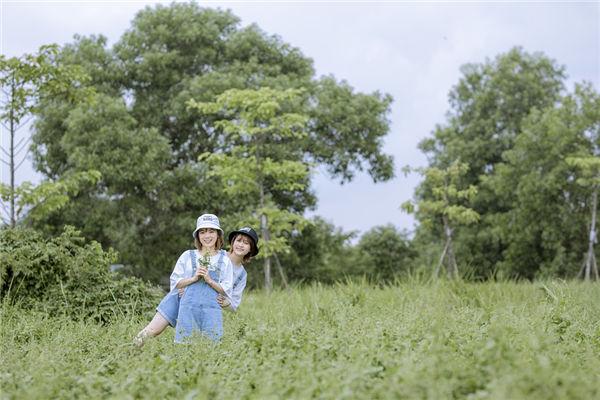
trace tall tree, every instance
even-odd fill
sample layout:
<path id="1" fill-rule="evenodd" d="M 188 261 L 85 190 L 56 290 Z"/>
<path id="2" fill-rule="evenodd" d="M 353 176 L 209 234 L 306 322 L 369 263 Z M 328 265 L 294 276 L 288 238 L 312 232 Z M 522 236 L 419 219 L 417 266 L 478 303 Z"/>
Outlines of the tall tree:
<path id="1" fill-rule="evenodd" d="M 480 217 L 478 213 L 468 206 L 477 193 L 477 188 L 472 185 L 465 185 L 463 179 L 469 169 L 468 164 L 455 161 L 449 167 L 442 169 L 433 167 L 416 169 L 424 178 L 424 184 L 432 195 L 428 200 L 420 199 L 417 204 L 417 214 L 421 222 L 426 225 L 432 225 L 438 221 L 441 225 L 444 237 L 444 247 L 435 270 L 436 278 L 442 265 L 446 260 L 447 277 L 454 279 L 460 277 L 453 244 L 453 236 L 456 226 L 473 224 L 479 221 Z M 409 201 L 402 204 L 402 209 L 409 213 L 415 212 L 415 205 Z"/>
<path id="2" fill-rule="evenodd" d="M 293 193 L 304 189 L 308 181 L 310 169 L 308 164 L 304 162 L 302 148 L 296 144 L 306 136 L 306 125 L 307 117 L 295 112 L 302 109 L 300 91 L 292 89 L 282 91 L 266 88 L 256 90 L 229 90 L 218 96 L 214 102 L 201 104 L 191 99 L 189 106 L 198 110 L 203 114 L 215 114 L 222 118 L 215 122 L 215 127 L 221 130 L 228 137 L 228 141 L 236 144 L 226 153 L 207 153 L 201 158 L 209 164 L 210 175 L 218 177 L 225 186 L 225 193 L 231 197 L 245 200 L 242 211 L 254 214 L 254 223 L 259 225 L 263 240 L 261 256 L 264 260 L 265 289 L 272 290 L 271 265 L 271 258 L 279 253 L 289 251 L 289 244 L 282 232 L 291 230 L 296 226 L 301 226 L 303 221 L 301 215 L 280 208 L 273 199 L 274 190 Z"/>
<path id="3" fill-rule="evenodd" d="M 580 86 L 573 93 L 565 96 L 556 104 L 542 110 L 534 110 L 523 123 L 523 130 L 515 142 L 513 149 L 504 153 L 504 162 L 499 164 L 494 175 L 485 179 L 483 184 L 493 189 L 499 198 L 504 198 L 508 193 L 513 198 L 506 212 L 496 214 L 494 219 L 496 232 L 505 245 L 502 261 L 497 264 L 497 270 L 505 275 L 532 279 L 541 276 L 575 277 L 581 263 L 582 254 L 587 250 L 590 231 L 590 203 L 593 199 L 593 185 L 583 186 L 592 182 L 584 178 L 588 176 L 578 165 L 581 161 L 597 159 L 595 152 L 599 140 L 590 133 L 597 132 L 599 123 L 597 94 L 588 86 Z"/>
<path id="4" fill-rule="evenodd" d="M 476 225 L 463 227 L 454 239 L 456 251 L 464 262 L 474 267 L 476 276 L 486 278 L 495 271 L 504 258 L 506 244 L 497 226 L 498 220 L 512 207 L 513 197 L 510 190 L 499 194 L 493 186 L 486 183 L 488 178 L 495 175 L 505 152 L 513 148 L 516 140 L 523 130 L 523 123 L 532 110 L 545 108 L 556 103 L 559 99 L 564 87 L 564 68 L 541 53 L 530 54 L 519 48 L 515 48 L 481 64 L 467 64 L 461 68 L 462 77 L 449 94 L 450 109 L 447 122 L 436 127 L 431 137 L 420 143 L 420 147 L 428 156 L 431 167 L 444 168 L 457 159 L 468 164 L 470 168 L 464 178 L 466 184 L 475 186 L 479 189 L 472 203 L 473 210 L 481 216 L 481 221 Z M 427 200 L 433 200 L 432 192 L 418 189 L 417 194 Z M 418 229 L 430 229 L 425 224 Z"/>
<path id="5" fill-rule="evenodd" d="M 207 177 L 206 165 L 197 159 L 202 153 L 229 153 L 238 143 L 216 126 L 218 115 L 202 115 L 186 106 L 188 101 L 211 102 L 229 89 L 259 89 L 264 86 L 279 90 L 301 89 L 301 114 L 307 116 L 306 135 L 296 143 L 306 161 L 321 165 L 342 181 L 351 180 L 357 171 L 366 170 L 375 181 L 391 179 L 393 172 L 392 157 L 383 153 L 383 139 L 389 130 L 388 112 L 392 98 L 377 92 L 369 94 L 357 93 L 347 84 L 330 77 L 316 79 L 311 60 L 276 35 L 269 35 L 253 24 L 241 29 L 239 19 L 230 12 L 203 8 L 194 3 L 174 3 L 168 6 L 147 7 L 136 15 L 130 27 L 112 48 L 107 48 L 104 37 L 76 37 L 75 42 L 65 46 L 58 56 L 63 62 L 80 66 L 93 76 L 91 84 L 100 95 L 97 103 L 88 102 L 75 108 L 65 106 L 65 102 L 60 96 L 44 103 L 34 136 L 36 168 L 49 177 L 57 177 L 90 164 L 83 159 L 98 154 L 112 154 L 111 163 L 103 163 L 105 180 L 98 191 L 82 193 L 68 211 L 45 222 L 43 226 L 60 226 L 67 222 L 78 227 L 89 237 L 115 247 L 121 255 L 123 263 L 135 265 L 138 272 L 167 271 L 168 260 L 184 246 L 189 245 L 189 221 L 203 211 L 227 215 L 241 211 L 239 199 L 229 198 L 223 188 Z M 130 169 L 134 155 L 143 166 L 149 165 L 144 154 L 121 152 L 93 147 L 107 145 L 108 141 L 83 135 L 87 140 L 78 140 L 74 132 L 83 132 L 84 121 L 72 114 L 88 114 L 94 121 L 93 132 L 105 134 L 108 129 L 100 130 L 103 124 L 121 132 L 117 143 L 132 143 L 142 139 L 128 136 L 140 135 L 160 147 L 168 144 L 168 157 L 158 148 L 148 154 L 159 157 L 156 167 L 161 179 L 150 178 L 156 185 L 139 183 L 144 177 L 142 169 Z M 315 205 L 316 200 L 307 177 L 303 189 L 291 192 L 272 187 L 272 200 L 278 208 L 299 214 Z M 92 112 L 110 104 L 113 110 L 120 109 L 118 118 L 113 112 Z M 120 169 L 128 173 L 110 180 L 111 171 Z M 92 213 L 80 213 L 93 204 L 98 205 Z M 296 159 L 290 147 L 285 147 L 290 160 Z M 76 150 L 78 157 L 69 153 Z"/>
<path id="6" fill-rule="evenodd" d="M 36 215 L 49 213 L 62 207 L 71 195 L 78 191 L 79 187 L 87 182 L 95 182 L 98 178 L 97 171 L 89 173 L 83 171 L 78 174 L 63 177 L 63 181 L 58 183 L 46 182 L 37 187 L 26 181 L 21 186 L 17 186 L 15 174 L 26 158 L 30 140 L 29 133 L 18 136 L 20 130 L 27 127 L 39 109 L 43 99 L 55 96 L 63 96 L 68 101 L 84 97 L 90 93 L 80 88 L 87 77 L 77 66 L 62 66 L 57 59 L 58 47 L 54 45 L 41 46 L 38 53 L 9 58 L 0 54 L 0 84 L 4 99 L 0 103 L 0 123 L 8 132 L 9 141 L 8 149 L 0 148 L 6 159 L 0 155 L 1 161 L 9 167 L 10 182 L 8 186 L 0 182 L 0 199 L 3 208 L 0 214 L 3 223 L 14 227 L 25 212 L 32 207 L 36 209 Z"/>

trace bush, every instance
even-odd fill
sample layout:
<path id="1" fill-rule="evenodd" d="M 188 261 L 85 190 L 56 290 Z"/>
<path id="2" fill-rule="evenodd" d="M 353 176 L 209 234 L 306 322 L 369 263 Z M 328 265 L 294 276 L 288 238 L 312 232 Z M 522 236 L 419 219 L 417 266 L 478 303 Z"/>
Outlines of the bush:
<path id="1" fill-rule="evenodd" d="M 151 311 L 157 304 L 162 294 L 160 289 L 150 286 L 137 278 L 123 277 L 109 271 L 109 265 L 115 261 L 117 254 L 112 250 L 104 251 L 98 242 L 87 243 L 80 233 L 72 227 L 66 227 L 60 236 L 47 239 L 35 230 L 23 228 L 0 229 L 0 298 L 5 301 L 51 314 L 63 314 L 75 319 L 84 319 L 91 318 L 99 322 L 108 322 L 115 316 L 134 315 Z"/>

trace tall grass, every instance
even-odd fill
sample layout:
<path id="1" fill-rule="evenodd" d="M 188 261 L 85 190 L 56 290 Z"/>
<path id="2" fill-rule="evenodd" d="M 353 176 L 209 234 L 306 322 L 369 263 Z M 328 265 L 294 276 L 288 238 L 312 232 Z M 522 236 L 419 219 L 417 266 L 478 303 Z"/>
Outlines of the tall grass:
<path id="1" fill-rule="evenodd" d="M 224 339 L 217 345 L 200 338 L 192 345 L 175 345 L 172 328 L 139 350 L 131 345 L 131 337 L 148 321 L 120 319 L 107 326 L 40 314 L 4 305 L 0 312 L 0 377 L 2 398 L 245 398 L 276 399 L 280 398 L 391 399 L 592 399 L 600 396 L 600 285 L 558 282 L 536 283 L 489 283 L 475 284 L 441 281 L 437 283 L 399 283 L 391 287 L 376 288 L 363 283 L 350 283 L 329 287 L 317 285 L 266 294 L 260 292 L 248 293 L 238 314 L 226 314 Z"/>

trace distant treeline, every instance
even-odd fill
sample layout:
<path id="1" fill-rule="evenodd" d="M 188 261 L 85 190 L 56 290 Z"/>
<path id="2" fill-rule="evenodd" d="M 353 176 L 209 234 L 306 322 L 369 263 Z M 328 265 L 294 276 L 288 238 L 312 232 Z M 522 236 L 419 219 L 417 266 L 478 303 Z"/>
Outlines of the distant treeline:
<path id="1" fill-rule="evenodd" d="M 481 64 L 464 65 L 461 78 L 450 92 L 448 118 L 432 127 L 432 134 L 419 145 L 429 160 L 409 211 L 414 211 L 420 225 L 411 237 L 391 225 L 372 228 L 358 239 L 318 217 L 308 221 L 301 216 L 316 205 L 315 193 L 310 190 L 311 175 L 303 172 L 319 166 L 341 182 L 351 181 L 357 171 L 366 170 L 375 182 L 393 178 L 393 158 L 383 152 L 383 140 L 389 131 L 390 95 L 356 93 L 350 85 L 331 76 L 316 78 L 311 60 L 294 47 L 252 25 L 241 29 L 239 19 L 228 11 L 201 8 L 195 4 L 174 4 L 140 10 L 129 28 L 111 48 L 103 36 L 79 37 L 58 49 L 49 60 L 58 68 L 78 68 L 77 85 L 86 95 L 61 95 L 59 90 L 37 98 L 37 108 L 29 110 L 36 117 L 32 145 L 35 168 L 51 183 L 79 174 L 93 172 L 95 179 L 73 191 L 53 208 L 24 216 L 19 222 L 49 236 L 58 236 L 67 224 L 76 227 L 82 235 L 118 252 L 118 260 L 131 274 L 157 282 L 169 274 L 178 255 L 190 246 L 194 218 L 207 211 L 219 215 L 227 231 L 245 222 L 271 232 L 271 245 L 264 235 L 261 242 L 278 267 L 274 282 L 332 282 L 363 275 L 376 282 L 387 282 L 406 274 L 431 274 L 441 262 L 457 265 L 457 273 L 470 279 L 558 277 L 575 277 L 594 251 L 591 227 L 600 171 L 600 98 L 592 85 L 583 82 L 568 90 L 565 69 L 545 55 L 515 48 Z M 257 93 L 266 87 L 284 95 L 255 107 L 243 102 L 244 93 Z M 263 285 L 263 259 L 257 259 L 249 269 L 251 286 Z M 247 160 L 247 176 L 234 164 L 234 159 Z M 291 182 L 288 165 L 297 169 L 299 182 Z M 450 178 L 451 167 L 459 165 L 462 172 Z M 4 188 L 3 200 L 10 200 L 11 190 Z M 226 102 L 235 95 L 237 103 Z"/>

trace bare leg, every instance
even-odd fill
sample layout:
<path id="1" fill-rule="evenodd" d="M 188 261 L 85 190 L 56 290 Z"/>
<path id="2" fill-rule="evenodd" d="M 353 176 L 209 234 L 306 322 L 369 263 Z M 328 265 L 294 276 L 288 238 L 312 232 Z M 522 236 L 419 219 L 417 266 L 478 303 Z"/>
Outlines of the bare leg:
<path id="1" fill-rule="evenodd" d="M 146 339 L 150 337 L 155 337 L 161 334 L 165 330 L 169 323 L 161 314 L 157 312 L 149 324 L 143 329 L 138 333 L 134 339 L 134 344 L 139 347 L 143 346 Z"/>

